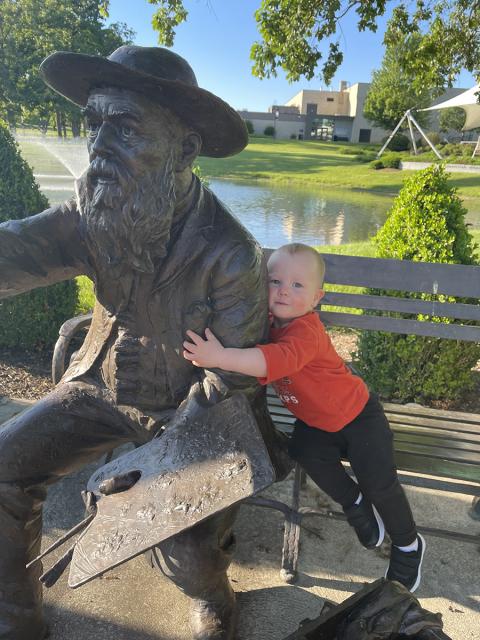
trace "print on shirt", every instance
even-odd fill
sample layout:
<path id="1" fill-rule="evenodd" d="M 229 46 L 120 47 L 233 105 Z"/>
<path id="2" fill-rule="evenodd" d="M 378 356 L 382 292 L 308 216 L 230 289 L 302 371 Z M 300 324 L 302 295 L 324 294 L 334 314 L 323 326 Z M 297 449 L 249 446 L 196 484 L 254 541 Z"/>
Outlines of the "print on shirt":
<path id="1" fill-rule="evenodd" d="M 273 386 L 277 394 L 281 401 L 285 404 L 299 404 L 297 397 L 289 392 L 288 385 L 292 384 L 291 378 L 285 377 L 279 380 L 274 382 Z"/>

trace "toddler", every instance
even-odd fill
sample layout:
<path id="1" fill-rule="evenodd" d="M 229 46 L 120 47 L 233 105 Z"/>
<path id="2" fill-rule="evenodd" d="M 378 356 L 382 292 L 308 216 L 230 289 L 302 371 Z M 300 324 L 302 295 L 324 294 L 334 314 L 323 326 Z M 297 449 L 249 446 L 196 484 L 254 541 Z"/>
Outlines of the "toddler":
<path id="1" fill-rule="evenodd" d="M 324 294 L 323 285 L 325 266 L 322 258 L 312 247 L 297 243 L 284 246 L 273 252 L 268 262 L 269 307 L 272 320 L 269 343 L 243 349 L 224 347 L 207 328 L 204 339 L 192 331 L 186 331 L 190 341 L 184 341 L 184 357 L 200 368 L 218 368 L 257 377 L 261 384 L 272 383 L 283 404 L 297 417 L 289 448 L 290 456 L 301 465 L 316 484 L 341 506 L 362 545 L 369 549 L 380 546 L 386 529 L 392 541 L 392 550 L 386 577 L 401 583 L 413 592 L 420 583 L 425 540 L 417 531 L 409 504 L 397 476 L 393 453 L 393 436 L 378 398 L 370 392 L 361 378 L 353 374 L 336 352 L 315 309 Z M 341 462 L 343 457 L 349 461 L 357 482 L 350 477 Z"/>

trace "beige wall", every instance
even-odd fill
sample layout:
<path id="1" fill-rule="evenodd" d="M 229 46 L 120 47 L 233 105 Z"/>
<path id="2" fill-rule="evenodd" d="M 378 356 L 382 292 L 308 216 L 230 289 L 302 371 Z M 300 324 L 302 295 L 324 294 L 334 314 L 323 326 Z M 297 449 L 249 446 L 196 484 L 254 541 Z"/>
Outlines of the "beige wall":
<path id="1" fill-rule="evenodd" d="M 307 112 L 307 104 L 312 103 L 317 105 L 317 114 L 327 116 L 332 115 L 350 115 L 349 100 L 349 96 L 347 91 L 324 91 L 304 90 L 295 95 L 291 100 L 286 103 L 286 106 L 296 106 L 303 115 Z"/>
<path id="2" fill-rule="evenodd" d="M 347 89 L 350 97 L 350 101 L 351 111 L 350 115 L 354 117 L 351 136 L 351 142 L 359 142 L 360 129 L 367 129 L 371 131 L 370 143 L 380 143 L 387 134 L 385 130 L 377 127 L 373 127 L 371 123 L 364 117 L 363 112 L 364 101 L 370 87 L 370 83 L 356 83 Z"/>

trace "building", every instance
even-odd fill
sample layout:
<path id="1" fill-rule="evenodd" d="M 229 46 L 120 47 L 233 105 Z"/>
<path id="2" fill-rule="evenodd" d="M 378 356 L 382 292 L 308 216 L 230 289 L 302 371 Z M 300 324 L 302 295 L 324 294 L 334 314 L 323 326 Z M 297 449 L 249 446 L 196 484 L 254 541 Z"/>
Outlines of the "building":
<path id="1" fill-rule="evenodd" d="M 342 80 L 338 91 L 328 90 L 301 90 L 284 105 L 274 105 L 266 112 L 251 112 L 246 110 L 238 111 L 242 118 L 251 122 L 255 133 L 263 134 L 267 126 L 273 127 L 277 138 L 313 139 L 370 143 L 379 143 L 390 133 L 381 128 L 373 126 L 363 115 L 363 109 L 366 96 L 370 87 L 370 83 L 356 83 L 350 86 Z M 449 89 L 438 101 L 444 100 L 460 93 L 464 89 Z M 438 130 L 438 117 L 434 117 L 428 130 Z"/>

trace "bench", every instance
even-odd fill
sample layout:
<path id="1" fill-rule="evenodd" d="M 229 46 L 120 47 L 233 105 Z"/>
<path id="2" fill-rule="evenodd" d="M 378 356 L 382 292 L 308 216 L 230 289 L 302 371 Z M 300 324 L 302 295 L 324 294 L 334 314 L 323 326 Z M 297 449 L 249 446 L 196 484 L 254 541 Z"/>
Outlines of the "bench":
<path id="1" fill-rule="evenodd" d="M 476 302 L 480 297 L 480 267 L 451 264 L 438 264 L 324 254 L 326 269 L 325 282 L 329 285 L 318 314 L 326 326 L 362 330 L 376 330 L 473 342 L 480 342 L 480 305 Z M 404 405 L 385 403 L 384 407 L 393 431 L 396 460 L 399 471 L 426 475 L 430 477 L 399 473 L 401 482 L 463 493 L 474 496 L 470 516 L 480 521 L 480 415 L 469 413 L 431 409 L 414 404 Z M 300 507 L 300 489 L 305 478 L 297 464 L 295 471 L 292 505 L 288 505 L 262 496 L 251 497 L 247 502 L 252 505 L 276 509 L 284 512 L 286 521 L 281 575 L 288 582 L 295 580 L 301 520 L 308 515 L 343 518 L 343 513 Z M 54 353 L 52 369 L 54 382 L 58 382 L 64 370 L 66 349 L 75 332 L 89 324 L 89 315 L 67 321 L 62 327 Z M 291 431 L 294 418 L 270 389 L 268 393 L 268 406 L 277 429 L 287 433 Z M 433 299 L 428 301 L 365 293 L 364 288 L 392 291 L 431 293 Z M 423 527 L 420 532 L 479 544 L 480 536 L 439 529 Z M 438 301 L 440 295 L 474 300 L 471 304 Z M 354 293 L 334 291 L 337 285 L 361 288 Z M 418 313 L 436 320 L 416 320 Z M 375 311 L 375 315 L 354 313 L 358 310 Z M 332 306 L 341 307 L 341 311 L 326 310 Z M 267 258 L 272 251 L 265 249 Z M 445 317 L 456 322 L 445 322 Z"/>

